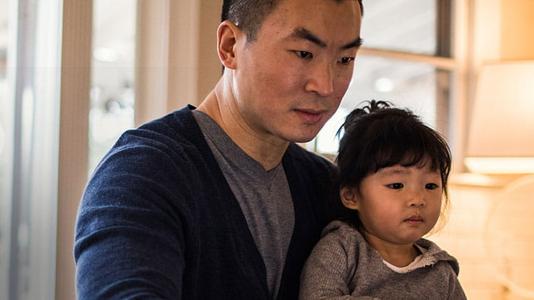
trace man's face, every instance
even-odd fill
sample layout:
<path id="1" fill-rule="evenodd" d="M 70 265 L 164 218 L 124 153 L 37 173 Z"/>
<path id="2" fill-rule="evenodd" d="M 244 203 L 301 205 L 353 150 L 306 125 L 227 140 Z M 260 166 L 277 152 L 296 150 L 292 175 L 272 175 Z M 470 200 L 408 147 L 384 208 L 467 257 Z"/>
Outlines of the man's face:
<path id="1" fill-rule="evenodd" d="M 239 40 L 235 47 L 237 64 L 234 71 L 233 92 L 239 112 L 248 127 L 260 136 L 283 141 L 306 142 L 314 138 L 325 123 L 336 111 L 352 77 L 355 56 L 360 42 L 360 28 L 361 18 L 359 5 L 356 0 L 344 0 L 339 3 L 333 0 L 281 0 L 273 12 L 266 17 L 258 32 L 254 41 Z"/>

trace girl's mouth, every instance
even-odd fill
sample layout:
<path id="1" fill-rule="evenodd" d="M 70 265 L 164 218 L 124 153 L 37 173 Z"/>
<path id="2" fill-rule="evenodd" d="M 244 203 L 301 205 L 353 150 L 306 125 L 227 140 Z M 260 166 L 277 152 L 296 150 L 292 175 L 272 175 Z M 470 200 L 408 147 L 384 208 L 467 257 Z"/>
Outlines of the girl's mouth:
<path id="1" fill-rule="evenodd" d="M 412 223 L 420 223 L 424 222 L 424 219 L 420 216 L 412 216 L 404 220 L 405 222 Z"/>

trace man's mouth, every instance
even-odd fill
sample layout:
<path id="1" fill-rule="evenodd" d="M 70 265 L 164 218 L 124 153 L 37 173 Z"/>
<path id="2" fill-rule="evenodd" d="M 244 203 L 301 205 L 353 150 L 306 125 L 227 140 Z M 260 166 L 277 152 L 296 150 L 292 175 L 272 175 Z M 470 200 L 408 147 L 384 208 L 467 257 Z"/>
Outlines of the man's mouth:
<path id="1" fill-rule="evenodd" d="M 321 121 L 322 118 L 324 114 L 324 111 L 319 110 L 305 109 L 295 109 L 295 111 L 304 121 L 306 123 L 312 124 Z"/>

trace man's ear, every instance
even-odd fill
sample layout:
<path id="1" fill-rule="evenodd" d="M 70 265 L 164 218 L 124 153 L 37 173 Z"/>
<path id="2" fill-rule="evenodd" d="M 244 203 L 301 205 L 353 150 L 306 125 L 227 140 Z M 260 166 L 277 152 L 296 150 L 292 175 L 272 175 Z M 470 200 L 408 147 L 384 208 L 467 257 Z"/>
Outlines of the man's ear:
<path id="1" fill-rule="evenodd" d="M 246 38 L 243 32 L 234 24 L 228 20 L 224 20 L 219 26 L 217 32 L 217 49 L 219 58 L 224 67 L 231 69 L 235 69 L 237 65 L 236 56 L 236 48 L 239 39 Z"/>
<path id="2" fill-rule="evenodd" d="M 357 210 L 358 210 L 359 206 L 358 192 L 357 192 L 356 188 L 352 187 L 342 187 L 340 191 L 340 197 L 342 202 L 344 206 L 350 209 Z"/>

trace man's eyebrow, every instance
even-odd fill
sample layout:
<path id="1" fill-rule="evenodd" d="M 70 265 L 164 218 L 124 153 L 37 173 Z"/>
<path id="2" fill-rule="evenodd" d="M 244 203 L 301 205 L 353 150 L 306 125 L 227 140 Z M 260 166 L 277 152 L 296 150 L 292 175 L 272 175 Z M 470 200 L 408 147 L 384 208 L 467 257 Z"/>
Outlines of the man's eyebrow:
<path id="1" fill-rule="evenodd" d="M 322 48 L 324 48 L 328 45 L 316 35 L 310 31 L 304 28 L 300 27 L 300 28 L 295 29 L 292 34 L 292 36 L 293 36 L 307 40 L 321 47 Z M 343 50 L 360 47 L 364 41 L 359 37 L 345 45 L 339 48 Z"/>
<path id="2" fill-rule="evenodd" d="M 319 37 L 308 30 L 304 28 L 300 27 L 300 28 L 295 29 L 292 34 L 292 36 L 298 37 L 309 41 L 321 47 L 322 48 L 324 48 L 328 45 L 323 41 L 319 38 Z"/>
<path id="3" fill-rule="evenodd" d="M 341 47 L 342 51 L 343 50 L 354 48 L 357 48 L 361 46 L 363 44 L 363 40 L 362 39 L 358 37 L 353 41 Z"/>

